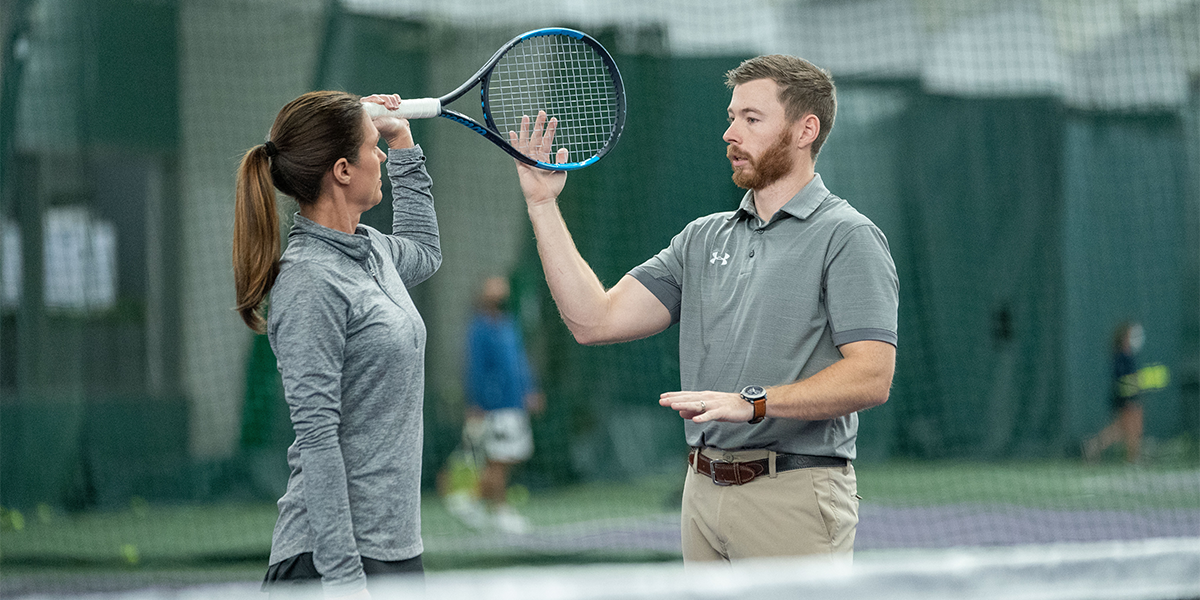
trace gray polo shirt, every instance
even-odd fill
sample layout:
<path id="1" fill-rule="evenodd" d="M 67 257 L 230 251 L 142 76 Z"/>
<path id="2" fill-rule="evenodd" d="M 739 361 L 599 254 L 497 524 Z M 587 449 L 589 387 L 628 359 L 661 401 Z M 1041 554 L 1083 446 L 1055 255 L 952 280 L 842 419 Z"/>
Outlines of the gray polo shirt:
<path id="1" fill-rule="evenodd" d="M 868 219 L 827 189 L 818 175 L 765 224 L 756 216 L 752 192 L 747 192 L 738 210 L 712 214 L 689 223 L 662 252 L 629 272 L 661 300 L 680 327 L 681 390 L 736 392 L 748 385 L 781 385 L 808 378 L 842 358 L 837 346 L 870 339 L 897 345 L 898 280 L 885 235 Z M 856 458 L 857 414 L 817 422 L 769 418 L 758 424 L 684 421 L 687 444 L 728 450 L 762 448 L 789 453 Z"/>

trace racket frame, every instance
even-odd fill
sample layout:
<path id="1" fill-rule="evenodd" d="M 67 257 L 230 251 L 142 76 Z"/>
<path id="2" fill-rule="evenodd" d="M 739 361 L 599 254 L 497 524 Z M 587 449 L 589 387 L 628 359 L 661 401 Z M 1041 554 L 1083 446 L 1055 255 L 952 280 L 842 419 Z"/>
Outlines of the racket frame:
<path id="1" fill-rule="evenodd" d="M 404 118 L 421 118 L 439 116 L 460 123 L 484 137 L 524 164 L 551 171 L 568 171 L 580 169 L 593 164 L 608 153 L 618 140 L 624 128 L 626 102 L 621 76 L 614 60 L 598 41 L 584 33 L 567 28 L 553 27 L 533 30 L 515 37 L 495 52 L 491 58 L 470 78 L 457 88 L 437 99 L 404 100 L 399 110 L 391 113 Z M 600 150 L 585 160 L 560 164 L 538 161 L 523 154 L 511 145 L 503 133 L 499 132 L 491 116 L 487 93 L 491 73 L 505 54 L 514 47 L 528 39 L 550 35 L 565 35 L 582 41 L 596 51 L 613 79 L 616 105 L 616 117 L 610 137 Z M 480 104 L 486 126 L 466 115 L 444 106 L 465 95 L 476 83 L 480 85 Z M 417 114 L 408 113 L 403 106 L 405 102 L 418 104 L 421 108 Z M 374 117 L 388 112 L 370 105 L 366 104 L 368 112 Z M 434 100 L 438 103 L 435 114 L 431 109 Z M 530 115 L 532 120 L 537 115 Z"/>

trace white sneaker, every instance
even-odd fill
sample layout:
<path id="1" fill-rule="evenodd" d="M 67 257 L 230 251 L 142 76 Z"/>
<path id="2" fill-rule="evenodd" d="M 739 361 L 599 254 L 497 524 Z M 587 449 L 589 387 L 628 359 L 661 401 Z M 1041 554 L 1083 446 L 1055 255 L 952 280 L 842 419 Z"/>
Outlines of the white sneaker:
<path id="1" fill-rule="evenodd" d="M 470 495 L 465 493 L 455 493 L 445 496 L 444 503 L 447 511 L 469 528 L 476 530 L 481 530 L 486 528 L 488 524 L 488 515 L 481 502 Z"/>
<path id="2" fill-rule="evenodd" d="M 503 505 L 496 508 L 492 516 L 494 524 L 497 530 L 506 533 L 518 535 L 527 533 L 529 529 L 528 521 L 523 516 L 519 514 L 508 505 Z"/>

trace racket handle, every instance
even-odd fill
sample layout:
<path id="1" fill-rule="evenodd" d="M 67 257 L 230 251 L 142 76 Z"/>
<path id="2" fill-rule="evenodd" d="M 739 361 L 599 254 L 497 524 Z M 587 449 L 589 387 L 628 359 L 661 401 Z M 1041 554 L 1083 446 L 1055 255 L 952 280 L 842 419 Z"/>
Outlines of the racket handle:
<path id="1" fill-rule="evenodd" d="M 441 102 L 436 98 L 424 98 L 420 99 L 402 99 L 400 108 L 394 111 L 389 111 L 381 105 L 371 102 L 363 102 L 364 108 L 373 119 L 385 115 L 401 118 L 412 119 L 432 118 L 440 115 L 442 111 Z"/>

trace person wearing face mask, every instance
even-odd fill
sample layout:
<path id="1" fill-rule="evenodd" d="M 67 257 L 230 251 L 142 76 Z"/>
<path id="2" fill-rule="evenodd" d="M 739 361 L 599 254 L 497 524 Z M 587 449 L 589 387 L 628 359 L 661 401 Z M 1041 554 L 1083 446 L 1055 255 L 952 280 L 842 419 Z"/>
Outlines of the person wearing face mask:
<path id="1" fill-rule="evenodd" d="M 1143 408 L 1141 400 L 1142 389 L 1136 357 L 1144 342 L 1144 329 L 1138 322 L 1126 322 L 1117 327 L 1113 337 L 1112 379 L 1110 400 L 1113 417 L 1110 423 L 1096 435 L 1084 442 L 1084 459 L 1093 464 L 1107 448 L 1119 441 L 1124 445 L 1126 463 L 1135 464 L 1139 461 L 1143 431 Z"/>

